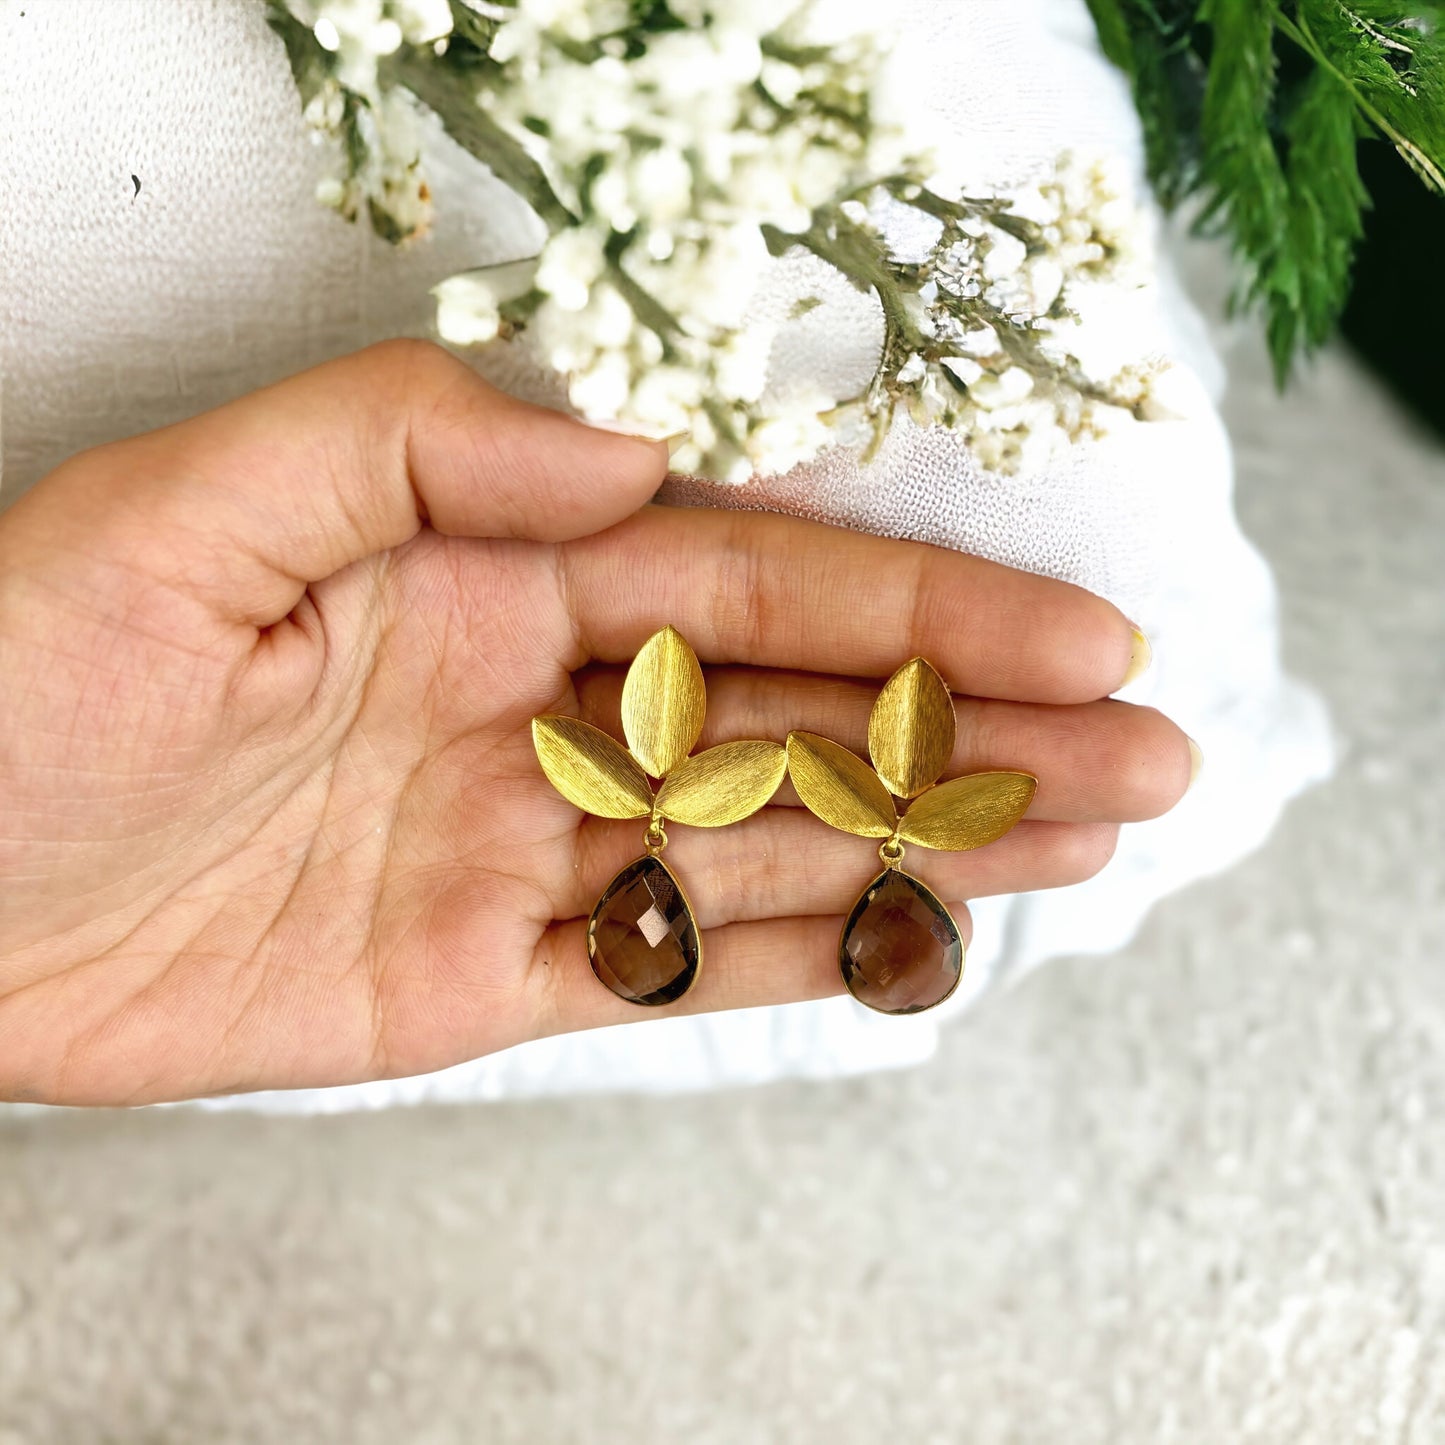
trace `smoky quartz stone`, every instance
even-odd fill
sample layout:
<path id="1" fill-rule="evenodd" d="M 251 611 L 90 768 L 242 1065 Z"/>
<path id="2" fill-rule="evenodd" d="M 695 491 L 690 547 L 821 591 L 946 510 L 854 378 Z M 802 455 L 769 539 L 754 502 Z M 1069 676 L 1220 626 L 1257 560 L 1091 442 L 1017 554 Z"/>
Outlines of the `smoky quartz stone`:
<path id="1" fill-rule="evenodd" d="M 935 1006 L 950 995 L 963 975 L 964 949 L 956 924 L 942 903 L 923 883 L 897 868 L 887 868 L 870 882 L 848 915 L 840 941 L 840 966 L 847 989 L 857 1000 L 878 1011 L 891 1014 L 910 1014 Z"/>
<path id="2" fill-rule="evenodd" d="M 633 862 L 616 875 L 599 900 L 589 922 L 587 937 L 588 953 L 594 973 L 612 992 L 632 1003 L 651 1006 L 670 1004 L 684 993 L 697 976 L 700 959 L 700 941 L 695 921 L 677 879 L 659 858 L 648 855 Z"/>

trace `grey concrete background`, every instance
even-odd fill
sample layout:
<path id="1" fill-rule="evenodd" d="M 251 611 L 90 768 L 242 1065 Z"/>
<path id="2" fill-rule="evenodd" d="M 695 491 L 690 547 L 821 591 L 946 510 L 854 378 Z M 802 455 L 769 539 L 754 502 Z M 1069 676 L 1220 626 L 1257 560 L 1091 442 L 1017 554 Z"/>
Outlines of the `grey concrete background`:
<path id="1" fill-rule="evenodd" d="M 1289 664 L 1329 696 L 1345 750 L 1339 777 L 1296 805 L 1262 855 L 1159 906 L 1136 945 L 1114 958 L 1059 962 L 961 1020 L 930 1067 L 909 1074 L 676 1100 L 547 1102 L 304 1120 L 159 1112 L 66 1115 L 0 1123 L 0 1444 L 588 1442 L 1201 1445 L 1436 1445 L 1445 1438 L 1445 884 L 1445 455 L 1415 432 L 1338 352 L 1280 402 L 1252 339 L 1235 348 L 1229 415 L 1239 449 L 1243 520 L 1279 569 Z"/>

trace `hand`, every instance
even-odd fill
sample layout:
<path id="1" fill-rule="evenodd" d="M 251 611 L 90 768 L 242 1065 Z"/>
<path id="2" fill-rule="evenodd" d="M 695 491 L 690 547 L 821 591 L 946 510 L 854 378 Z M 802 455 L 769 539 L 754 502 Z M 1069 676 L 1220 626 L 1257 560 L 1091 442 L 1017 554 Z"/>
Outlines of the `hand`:
<path id="1" fill-rule="evenodd" d="M 811 728 L 861 750 L 879 681 L 915 652 L 929 657 L 962 696 L 954 771 L 1017 766 L 1041 779 L 1029 819 L 978 853 L 920 855 L 917 870 L 946 901 L 1081 881 L 1110 857 L 1118 822 L 1161 813 L 1183 793 L 1191 770 L 1186 737 L 1155 711 L 1106 700 L 1130 666 L 1131 627 L 1112 606 L 1084 591 L 947 551 L 761 514 L 647 506 L 667 469 L 662 445 L 598 431 L 495 392 L 447 354 L 420 343 L 390 343 L 314 370 L 185 423 L 77 455 L 0 519 L 0 1097 L 72 1103 L 131 1103 L 234 1090 L 322 1085 L 430 1070 L 543 1035 L 647 1017 L 593 979 L 584 944 L 586 914 L 613 873 L 640 852 L 641 825 L 584 818 L 549 787 L 534 757 L 528 722 L 539 712 L 574 712 L 617 734 L 621 676 L 640 643 L 674 622 L 706 664 L 709 704 L 703 744 Z M 742 1007 L 838 993 L 835 949 L 842 916 L 875 864 L 871 846 L 814 820 L 785 785 L 778 804 L 723 831 L 674 828 L 668 858 L 688 885 L 709 954 L 699 985 L 666 1013 Z"/>

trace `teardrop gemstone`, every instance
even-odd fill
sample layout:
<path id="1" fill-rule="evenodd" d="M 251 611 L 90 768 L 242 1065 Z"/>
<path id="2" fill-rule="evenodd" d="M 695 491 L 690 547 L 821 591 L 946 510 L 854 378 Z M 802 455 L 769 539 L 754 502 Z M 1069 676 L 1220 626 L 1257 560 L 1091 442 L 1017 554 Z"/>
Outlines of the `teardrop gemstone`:
<path id="1" fill-rule="evenodd" d="M 942 902 L 921 882 L 899 868 L 887 868 L 869 883 L 847 917 L 840 941 L 840 966 L 847 989 L 857 1000 L 878 1011 L 891 1014 L 910 1014 L 930 1008 L 945 1000 L 957 986 L 963 970 L 964 950 L 958 928 Z"/>
<path id="2" fill-rule="evenodd" d="M 634 861 L 617 874 L 601 896 L 588 922 L 587 945 L 592 968 L 598 979 L 621 998 L 640 1005 L 657 1006 L 674 1002 L 691 986 L 698 972 L 701 948 L 696 923 L 678 881 L 660 858 L 649 855 Z"/>

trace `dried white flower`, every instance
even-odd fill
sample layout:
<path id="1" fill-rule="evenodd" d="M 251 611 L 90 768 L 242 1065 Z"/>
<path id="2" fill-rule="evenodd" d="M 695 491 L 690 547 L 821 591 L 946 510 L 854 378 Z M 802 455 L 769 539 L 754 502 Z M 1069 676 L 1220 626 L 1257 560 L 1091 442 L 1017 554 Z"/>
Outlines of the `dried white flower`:
<path id="1" fill-rule="evenodd" d="M 496 338 L 502 330 L 503 320 L 502 311 L 506 304 L 526 294 L 533 286 L 537 269 L 536 260 L 524 260 L 458 274 L 445 280 L 432 290 L 437 302 L 437 325 L 443 336 L 457 345 L 483 344 Z"/>
<path id="2" fill-rule="evenodd" d="M 900 407 L 919 424 L 958 428 L 987 467 L 1034 465 L 1054 447 L 1095 434 L 1110 407 L 1148 414 L 1149 369 L 1134 362 L 1087 368 L 1071 344 L 1070 285 L 1136 265 L 1139 230 L 1125 175 L 1097 159 L 1066 156 L 1044 181 L 990 201 L 964 199 L 965 157 L 940 153 L 931 121 L 911 101 L 907 66 L 890 61 L 892 23 L 876 4 L 845 0 L 658 0 L 644 12 L 629 0 L 508 0 L 453 9 L 449 0 L 277 0 L 308 29 L 309 53 L 287 40 L 313 128 L 344 142 L 345 171 L 318 188 L 318 197 L 350 217 L 366 210 L 381 233 L 399 240 L 426 230 L 431 200 L 421 169 L 415 88 L 473 151 L 526 197 L 550 233 L 534 259 L 457 275 L 436 288 L 438 331 L 459 346 L 520 334 L 566 382 L 570 404 L 586 417 L 655 436 L 689 435 L 673 462 L 729 480 L 791 468 L 844 437 L 882 438 Z M 883 333 L 878 375 L 857 398 L 767 388 L 779 323 L 752 315 L 752 302 L 771 259 L 796 246 L 811 251 L 879 298 Z M 924 212 L 938 231 L 906 256 L 894 255 L 875 220 L 883 201 Z"/>

